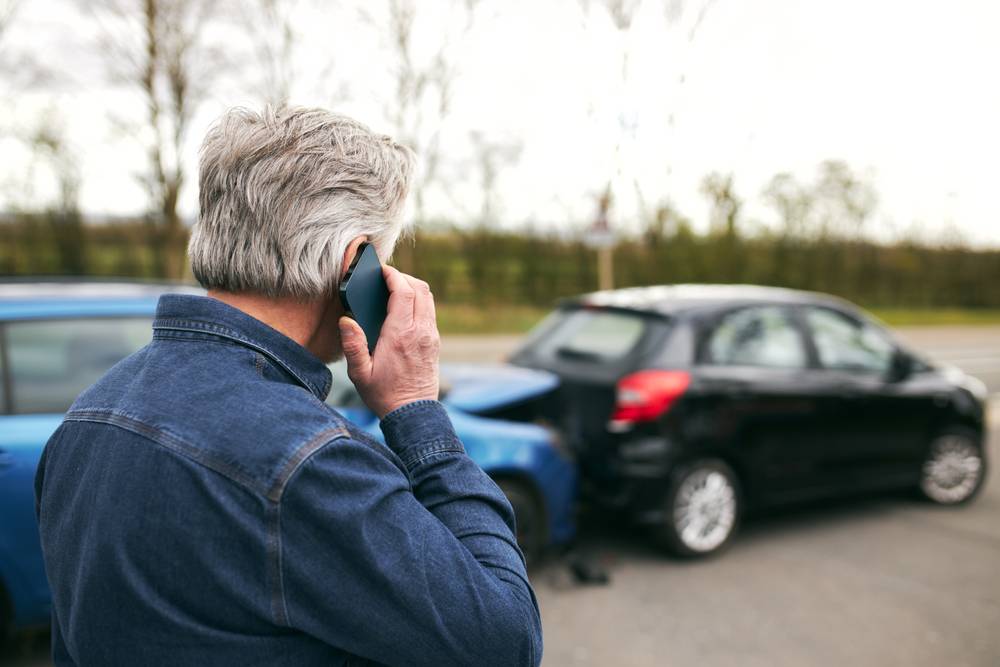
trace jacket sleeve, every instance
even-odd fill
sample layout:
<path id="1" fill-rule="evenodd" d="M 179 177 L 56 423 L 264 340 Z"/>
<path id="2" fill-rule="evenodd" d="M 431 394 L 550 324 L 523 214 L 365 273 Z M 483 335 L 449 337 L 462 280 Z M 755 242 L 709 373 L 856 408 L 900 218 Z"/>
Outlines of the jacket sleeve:
<path id="1" fill-rule="evenodd" d="M 514 512 L 500 490 L 465 453 L 442 406 L 434 401 L 420 401 L 400 408 L 383 419 L 382 428 L 395 457 L 378 442 L 356 439 L 332 440 L 302 464 L 289 483 L 279 506 L 280 604 L 286 623 L 352 654 L 390 665 L 539 665 L 541 658 L 541 623 L 536 599 L 528 582 L 524 562 L 513 535 Z"/>

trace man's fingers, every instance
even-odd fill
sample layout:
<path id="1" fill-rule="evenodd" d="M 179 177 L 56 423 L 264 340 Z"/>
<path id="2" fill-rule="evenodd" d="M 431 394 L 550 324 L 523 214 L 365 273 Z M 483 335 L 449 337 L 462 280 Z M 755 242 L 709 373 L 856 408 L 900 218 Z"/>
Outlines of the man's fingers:
<path id="1" fill-rule="evenodd" d="M 434 326 L 436 329 L 436 319 L 433 295 L 428 284 L 424 281 L 408 276 L 415 293 L 414 314 L 414 319 L 416 324 L 422 326 Z"/>
<path id="2" fill-rule="evenodd" d="M 348 369 L 348 375 L 354 383 L 365 381 L 371 376 L 372 363 L 365 334 L 359 324 L 347 316 L 339 318 L 339 328 L 341 336 L 341 343 Z"/>
<path id="3" fill-rule="evenodd" d="M 408 328 L 413 322 L 414 301 L 416 297 L 415 291 L 406 276 L 393 267 L 383 266 L 383 275 L 390 293 L 388 304 L 387 321 L 391 321 L 400 328 Z"/>

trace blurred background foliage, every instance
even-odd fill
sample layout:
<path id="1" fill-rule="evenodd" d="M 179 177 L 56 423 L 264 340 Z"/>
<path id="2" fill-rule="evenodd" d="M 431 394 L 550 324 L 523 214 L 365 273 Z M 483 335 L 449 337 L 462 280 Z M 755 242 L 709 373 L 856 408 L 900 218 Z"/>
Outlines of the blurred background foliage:
<path id="1" fill-rule="evenodd" d="M 959 240 L 931 245 L 914 242 L 879 243 L 863 237 L 859 185 L 841 163 L 825 163 L 816 182 L 806 186 L 785 175 L 777 175 L 763 194 L 782 215 L 783 226 L 777 230 L 744 221 L 729 178 L 715 173 L 705 178 L 705 192 L 713 201 L 713 223 L 706 233 L 696 233 L 683 214 L 666 205 L 650 213 L 640 234 L 619 236 L 613 249 L 615 287 L 669 283 L 757 283 L 835 293 L 873 309 L 896 324 L 1000 321 L 1000 250 L 968 248 Z M 398 248 L 394 262 L 402 269 L 429 280 L 442 307 L 442 329 L 458 332 L 524 330 L 559 298 L 597 289 L 596 251 L 586 243 L 586 235 L 497 230 L 483 225 L 462 226 L 434 223 L 419 226 Z M 81 213 L 71 207 L 6 215 L 0 227 L 0 274 L 11 276 L 62 275 L 162 279 L 171 277 L 165 268 L 184 259 L 187 229 L 175 232 L 141 219 L 84 224 Z"/>

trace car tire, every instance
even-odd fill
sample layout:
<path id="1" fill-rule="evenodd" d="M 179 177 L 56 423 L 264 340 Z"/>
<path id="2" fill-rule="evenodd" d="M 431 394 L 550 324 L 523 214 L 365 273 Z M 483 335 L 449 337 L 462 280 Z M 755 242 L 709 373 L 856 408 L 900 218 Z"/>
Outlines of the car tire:
<path id="1" fill-rule="evenodd" d="M 671 477 L 664 501 L 664 518 L 655 529 L 657 540 L 673 554 L 686 558 L 700 558 L 720 553 L 730 544 L 738 529 L 742 508 L 742 502 L 738 480 L 732 469 L 720 459 L 704 459 L 680 466 Z"/>
<path id="2" fill-rule="evenodd" d="M 546 532 L 544 520 L 544 513 L 540 502 L 527 484 L 518 480 L 506 479 L 497 479 L 496 483 L 507 498 L 511 505 L 515 515 L 516 531 L 515 537 L 528 565 L 536 564 L 540 559 L 544 550 L 546 539 Z"/>
<path id="3" fill-rule="evenodd" d="M 971 432 L 960 430 L 954 430 L 941 434 L 932 441 L 920 471 L 919 490 L 924 499 L 939 505 L 960 505 L 970 502 L 977 494 L 982 487 L 986 474 L 986 464 L 979 438 Z"/>

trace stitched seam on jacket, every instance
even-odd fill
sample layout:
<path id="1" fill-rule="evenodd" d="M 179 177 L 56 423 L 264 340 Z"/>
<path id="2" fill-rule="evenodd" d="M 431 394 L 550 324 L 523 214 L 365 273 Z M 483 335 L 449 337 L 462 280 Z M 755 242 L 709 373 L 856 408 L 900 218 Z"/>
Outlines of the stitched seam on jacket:
<path id="1" fill-rule="evenodd" d="M 271 503 L 267 509 L 267 522 L 268 532 L 267 547 L 269 566 L 271 573 L 271 611 L 276 623 L 280 625 L 289 626 L 288 612 L 284 594 L 282 564 L 282 553 L 280 519 L 280 503 Z"/>
<path id="2" fill-rule="evenodd" d="M 296 372 L 277 355 L 268 348 L 230 329 L 216 325 L 192 321 L 164 319 L 154 321 L 153 328 L 157 330 L 187 331 L 197 333 L 209 332 L 238 342 L 267 355 L 297 380 L 301 384 L 315 394 L 326 394 L 330 387 L 321 388 L 314 385 Z"/>
<path id="3" fill-rule="evenodd" d="M 231 349 L 238 349 L 246 347 L 237 341 L 226 338 L 220 338 L 219 336 L 205 332 L 199 332 L 172 330 L 156 330 L 153 334 L 153 339 L 156 340 L 176 341 L 180 342 L 206 344 L 222 346 Z"/>
<path id="4" fill-rule="evenodd" d="M 349 432 L 342 426 L 326 429 L 317 434 L 305 444 L 298 448 L 286 462 L 266 494 L 268 499 L 274 502 L 280 502 L 284 490 L 289 480 L 300 466 L 314 453 L 328 443 L 348 436 Z"/>
<path id="5" fill-rule="evenodd" d="M 226 462 L 206 454 L 182 439 L 161 429 L 153 427 L 133 418 L 111 410 L 102 410 L 85 409 L 68 412 L 63 420 L 71 421 L 101 423 L 117 427 L 131 432 L 224 476 L 234 482 L 260 495 L 266 495 L 266 489 L 242 471 Z"/>
<path id="6" fill-rule="evenodd" d="M 406 404 L 386 415 L 383 421 L 393 422 L 397 420 L 399 416 L 406 414 L 412 411 L 433 406 L 439 402 L 432 399 L 421 399 Z"/>
<path id="7" fill-rule="evenodd" d="M 464 455 L 465 451 L 461 443 L 447 442 L 440 443 L 434 443 L 430 446 L 421 449 L 412 456 L 407 459 L 404 463 L 409 469 L 427 461 L 429 459 L 441 454 L 452 453 Z"/>
<path id="8" fill-rule="evenodd" d="M 271 536 L 269 535 L 268 544 L 270 567 L 277 571 L 274 577 L 277 590 L 272 592 L 272 611 L 277 622 L 288 627 L 292 627 L 284 591 L 282 555 L 282 545 L 280 527 L 280 505 L 283 492 L 289 481 L 303 464 L 309 461 L 313 455 L 326 446 L 349 435 L 348 431 L 341 429 L 327 429 L 332 432 L 342 432 L 331 439 L 319 440 L 321 434 L 299 449 L 297 453 L 309 450 L 302 457 L 293 456 L 289 463 L 300 458 L 294 465 L 286 465 L 285 470 L 290 471 L 280 482 L 280 489 L 277 481 L 271 491 L 277 490 L 276 498 L 272 499 L 274 509 L 268 508 L 269 517 L 273 515 L 273 521 L 269 519 L 268 524 L 269 534 L 273 529 L 273 542 L 275 549 L 271 552 Z M 271 493 L 267 496 L 271 500 Z"/>

